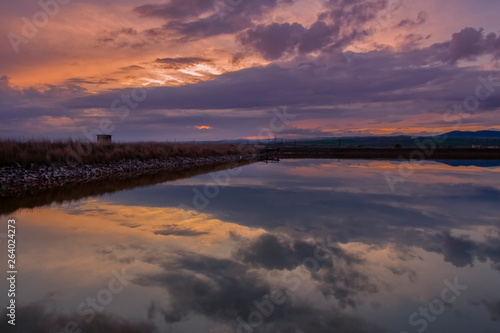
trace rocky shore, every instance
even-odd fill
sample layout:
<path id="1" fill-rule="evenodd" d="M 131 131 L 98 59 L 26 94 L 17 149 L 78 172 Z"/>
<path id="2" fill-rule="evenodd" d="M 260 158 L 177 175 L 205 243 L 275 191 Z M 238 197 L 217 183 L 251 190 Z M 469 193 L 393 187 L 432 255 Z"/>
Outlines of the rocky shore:
<path id="1" fill-rule="evenodd" d="M 151 160 L 145 161 L 133 160 L 129 160 L 108 164 L 103 164 L 85 165 L 74 167 L 65 166 L 57 167 L 40 167 L 32 166 L 31 168 L 17 167 L 4 167 L 0 168 L 0 196 L 9 197 L 20 195 L 27 192 L 37 192 L 73 184 L 89 183 L 106 180 L 107 181 L 119 180 L 148 174 L 177 171 L 196 167 L 213 166 L 234 162 L 251 161 L 257 158 L 255 154 L 249 154 L 245 155 L 235 155 L 221 156 L 199 157 L 194 158 L 188 157 L 178 157 L 161 160 Z"/>

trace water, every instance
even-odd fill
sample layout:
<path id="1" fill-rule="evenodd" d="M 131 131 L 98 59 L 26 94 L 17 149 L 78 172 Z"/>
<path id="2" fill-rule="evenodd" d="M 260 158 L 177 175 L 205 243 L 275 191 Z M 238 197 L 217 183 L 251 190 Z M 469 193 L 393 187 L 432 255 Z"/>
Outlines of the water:
<path id="1" fill-rule="evenodd" d="M 500 168 L 494 164 L 425 162 L 404 173 L 398 163 L 384 161 L 291 160 L 276 164 L 256 163 L 228 171 L 224 170 L 149 186 L 83 198 L 28 210 L 21 209 L 9 215 L 16 219 L 17 255 L 16 329 L 20 332 L 381 332 L 499 332 L 500 325 Z M 387 181 L 387 172 L 400 177 L 392 190 Z M 9 289 L 4 280 L 0 286 L 2 291 Z M 0 327 L 12 329 L 4 319 Z M 7 302 L 6 293 L 2 292 L 3 305 Z"/>

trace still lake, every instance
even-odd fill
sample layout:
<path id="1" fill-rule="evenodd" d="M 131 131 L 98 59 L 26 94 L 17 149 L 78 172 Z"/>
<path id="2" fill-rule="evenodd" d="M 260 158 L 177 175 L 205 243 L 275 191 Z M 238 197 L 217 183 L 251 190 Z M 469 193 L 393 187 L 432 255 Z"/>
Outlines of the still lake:
<path id="1" fill-rule="evenodd" d="M 408 170 L 398 169 L 399 162 L 366 160 L 286 160 L 275 164 L 258 163 L 177 180 L 28 209 L 21 209 L 1 217 L 4 227 L 8 216 L 16 219 L 17 262 L 16 331 L 2 319 L 1 332 L 218 332 L 409 332 L 500 332 L 500 168 L 496 163 L 452 161 L 445 162 L 427 161 Z M 3 310 L 7 302 L 7 285 L 4 278 L 0 285 Z M 398 175 L 398 171 L 405 173 L 391 189 L 387 174 Z M 3 239 L 2 252 L 7 248 Z"/>

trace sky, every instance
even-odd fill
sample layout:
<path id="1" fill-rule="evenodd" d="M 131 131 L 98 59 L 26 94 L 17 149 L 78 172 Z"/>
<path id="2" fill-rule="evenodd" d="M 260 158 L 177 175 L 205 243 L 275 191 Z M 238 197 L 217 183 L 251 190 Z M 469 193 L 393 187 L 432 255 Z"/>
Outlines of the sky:
<path id="1" fill-rule="evenodd" d="M 174 141 L 244 139 L 275 137 L 290 139 L 358 135 L 418 134 L 427 135 L 454 130 L 500 129 L 500 26 L 498 19 L 500 4 L 497 0 L 153 0 L 43 0 L 37 1 L 0 2 L 0 138 L 32 139 L 93 139 L 96 134 L 112 134 L 115 141 Z"/>

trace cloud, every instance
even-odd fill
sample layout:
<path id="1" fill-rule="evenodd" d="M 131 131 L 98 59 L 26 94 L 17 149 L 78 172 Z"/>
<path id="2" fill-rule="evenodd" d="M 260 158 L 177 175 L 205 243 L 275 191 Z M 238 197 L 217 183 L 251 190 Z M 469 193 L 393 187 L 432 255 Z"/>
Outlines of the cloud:
<path id="1" fill-rule="evenodd" d="M 195 57 L 181 57 L 177 58 L 158 58 L 154 61 L 161 64 L 165 67 L 163 68 L 174 69 L 179 69 L 194 65 L 201 63 L 211 63 L 212 61 L 208 59 Z"/>
<path id="2" fill-rule="evenodd" d="M 266 268 L 267 269 L 285 269 L 292 270 L 301 265 L 303 260 L 314 254 L 315 246 L 304 242 L 294 243 L 290 244 L 277 236 L 272 234 L 265 234 L 250 244 L 237 250 L 235 254 L 235 257 L 249 264 Z"/>
<path id="3" fill-rule="evenodd" d="M 155 235 L 172 236 L 186 236 L 191 237 L 205 235 L 209 232 L 205 232 L 191 229 L 192 228 L 185 228 L 181 226 L 177 225 L 165 225 L 161 226 L 157 226 L 160 230 L 153 231 Z"/>
<path id="4" fill-rule="evenodd" d="M 440 111 L 442 116 L 450 104 L 462 102 L 466 97 L 474 93 L 478 76 L 487 74 L 474 68 L 448 68 L 440 66 L 430 66 L 430 60 L 442 55 L 430 49 L 396 53 L 389 51 L 377 51 L 352 54 L 353 63 L 348 67 L 345 58 L 340 54 L 325 55 L 312 59 L 299 59 L 284 63 L 246 69 L 217 76 L 213 80 L 179 87 L 157 87 L 148 90 L 148 98 L 140 104 L 142 109 L 185 109 L 214 110 L 276 107 L 284 105 L 293 106 L 338 106 L 355 103 L 379 103 L 413 102 L 413 106 L 403 109 L 398 106 L 393 111 L 389 109 L 381 116 L 397 115 L 402 118 L 403 113 L 419 114 L 432 109 Z M 70 99 L 63 104 L 67 107 L 71 108 L 108 107 L 120 93 L 105 93 L 79 98 Z M 481 105 L 482 110 L 494 110 L 500 106 L 495 98 L 500 92 L 497 91 L 489 100 Z M 287 43 L 265 50 L 270 57 L 274 57 L 287 47 Z M 336 116 L 331 110 L 329 116 Z"/>
<path id="5" fill-rule="evenodd" d="M 89 77 L 85 78 L 75 77 L 74 78 L 70 78 L 65 80 L 65 83 L 69 84 L 78 85 L 86 84 L 95 85 L 106 84 L 108 83 L 117 81 L 116 79 L 110 78 L 105 78 Z"/>
<path id="6" fill-rule="evenodd" d="M 64 329 L 69 322 L 74 322 L 78 324 L 78 328 L 83 332 L 98 332 L 121 333 L 150 333 L 154 332 L 154 328 L 150 324 L 142 323 L 132 323 L 124 319 L 109 315 L 100 313 L 95 314 L 95 318 L 90 323 L 86 323 L 81 317 L 65 315 L 54 312 L 49 305 L 42 302 L 21 306 L 17 306 L 16 313 L 17 318 L 15 327 L 17 332 L 29 333 L 50 332 L 59 332 Z M 0 329 L 6 333 L 13 327 L 5 320 L 0 321 Z M 2 311 L 2 317 L 6 318 L 6 311 Z"/>
<path id="7" fill-rule="evenodd" d="M 362 38 L 371 33 L 368 27 L 364 28 L 363 25 L 373 20 L 377 17 L 378 12 L 386 8 L 387 0 L 376 0 L 372 1 L 362 0 L 347 1 L 339 0 L 331 0 L 325 3 L 324 11 L 318 15 L 317 21 L 307 28 L 298 23 L 274 23 L 267 25 L 258 25 L 243 32 L 237 37 L 242 45 L 252 48 L 268 60 L 276 60 L 288 54 L 293 54 L 295 50 L 301 54 L 305 54 L 321 50 L 329 52 L 336 48 L 341 49 L 353 41 Z"/>
<path id="8" fill-rule="evenodd" d="M 332 49 L 331 36 L 337 34 L 330 30 L 333 26 L 324 18 L 306 28 L 299 24 L 280 23 L 261 25 L 242 34 L 251 48 L 256 48 L 268 58 L 276 58 L 288 54 L 291 58 L 260 67 L 254 67 L 218 75 L 198 71 L 207 81 L 175 87 L 168 86 L 149 88 L 147 99 L 141 102 L 137 109 L 130 110 L 130 116 L 117 126 L 117 136 L 127 136 L 130 141 L 143 138 L 154 139 L 219 139 L 255 137 L 261 128 L 269 126 L 269 112 L 275 107 L 287 105 L 298 117 L 283 131 L 283 135 L 308 135 L 315 136 L 330 135 L 334 127 L 347 127 L 357 124 L 355 128 L 347 128 L 343 133 L 370 133 L 368 128 L 390 124 L 401 129 L 408 125 L 408 119 L 412 116 L 412 124 L 421 128 L 443 126 L 450 127 L 450 122 L 443 121 L 443 115 L 452 104 L 463 102 L 466 97 L 473 94 L 479 76 L 493 75 L 497 82 L 500 72 L 493 70 L 487 73 L 475 67 L 458 67 L 451 63 L 473 53 L 468 47 L 452 45 L 483 45 L 479 50 L 494 52 L 499 37 L 494 34 L 472 33 L 479 42 L 473 43 L 459 32 L 450 41 L 421 48 L 411 47 L 424 37 L 407 35 L 408 47 L 401 50 L 386 49 L 362 53 L 350 52 L 350 65 L 339 49 Z M 71 126 L 60 128 L 58 137 L 80 135 L 76 127 L 97 128 L 99 119 L 88 115 L 98 113 L 113 116 L 109 110 L 113 102 L 124 93 L 130 93 L 130 89 L 118 89 L 99 92 L 94 90 L 107 83 L 120 83 L 114 78 L 90 76 L 69 78 L 60 85 L 47 85 L 20 89 L 12 86 L 6 76 L 1 79 L 0 111 L 4 118 L 4 135 L 13 135 L 13 128 L 17 128 L 14 135 L 55 135 L 54 131 L 43 124 L 59 117 L 72 120 Z M 463 125 L 488 126 L 492 120 L 490 113 L 500 108 L 500 90 L 497 89 L 486 101 L 481 101 L 480 107 L 473 117 L 463 120 Z M 213 57 L 159 57 L 148 65 L 176 71 L 186 66 L 214 63 Z M 120 73 L 134 78 L 145 76 L 144 63 L 139 65 L 121 66 Z M 192 124 L 201 124 L 219 129 L 216 131 L 198 131 Z M 302 129 L 301 121 L 310 121 L 307 129 Z M 319 53 L 312 55 L 309 50 L 320 48 Z M 241 130 L 236 131 L 243 121 L 247 125 Z M 280 36 L 294 35 L 282 41 Z M 191 110 L 181 115 L 177 110 Z"/>
<path id="9" fill-rule="evenodd" d="M 213 3 L 211 1 L 201 0 L 172 0 L 163 4 L 148 4 L 140 6 L 134 8 L 134 12 L 142 16 L 151 17 L 158 17 L 168 19 L 173 19 L 197 17 L 214 9 Z"/>
<path id="10" fill-rule="evenodd" d="M 235 261 L 210 257 L 191 253 L 179 253 L 178 258 L 165 261 L 153 259 L 151 263 L 161 265 L 164 271 L 158 274 L 141 276 L 136 281 L 139 285 L 148 286 L 157 286 L 167 289 L 170 295 L 171 303 L 168 307 L 160 307 L 154 304 L 150 309 L 150 317 L 159 313 L 167 323 L 173 323 L 181 321 L 191 312 L 199 313 L 217 320 L 228 321 L 232 320 L 236 321 L 236 317 L 232 317 L 230 313 L 246 313 L 254 300 L 260 299 L 270 292 L 269 286 L 259 279 L 257 275 L 248 271 L 245 266 Z"/>
<path id="11" fill-rule="evenodd" d="M 192 0 L 186 1 L 178 0 L 174 0 L 168 3 L 160 5 L 152 4 L 145 5 L 135 8 L 134 11 L 138 14 L 145 17 L 158 17 L 166 19 L 167 23 L 160 27 L 151 29 L 147 32 L 151 37 L 162 36 L 165 34 L 175 33 L 180 41 L 186 41 L 195 40 L 225 34 L 232 34 L 251 27 L 254 21 L 258 20 L 265 13 L 277 7 L 282 4 L 291 4 L 294 0 L 262 0 L 244 1 L 236 3 L 224 3 L 220 4 L 216 1 Z"/>
<path id="12" fill-rule="evenodd" d="M 400 23 L 396 25 L 396 28 L 414 28 L 425 23 L 427 19 L 427 13 L 422 11 L 418 13 L 417 18 L 416 20 L 406 19 L 400 21 Z"/>
<path id="13" fill-rule="evenodd" d="M 417 272 L 410 268 L 400 265 L 398 266 L 390 266 L 388 267 L 389 271 L 393 273 L 395 275 L 400 276 L 407 275 L 410 282 L 413 283 L 417 282 L 417 278 L 418 276 Z"/>
<path id="14" fill-rule="evenodd" d="M 464 267 L 469 266 L 473 267 L 476 261 L 482 262 L 491 261 L 494 265 L 500 263 L 500 238 L 491 237 L 485 242 L 476 242 L 464 236 L 454 236 L 447 232 L 443 232 L 435 236 L 433 242 L 425 246 L 427 250 L 444 254 L 444 260 L 451 263 L 457 267 Z"/>
<path id="15" fill-rule="evenodd" d="M 485 302 L 483 303 L 487 309 L 490 314 L 491 320 L 494 321 L 500 321 L 500 301 L 496 301 L 498 302 Z"/>
<path id="16" fill-rule="evenodd" d="M 280 136 L 290 135 L 294 136 L 305 137 L 330 137 L 335 134 L 329 131 L 324 131 L 319 128 L 315 129 L 305 129 L 293 127 L 287 127 L 286 129 L 281 132 L 280 131 Z"/>
<path id="17" fill-rule="evenodd" d="M 284 53 L 293 51 L 299 42 L 306 29 L 301 25 L 297 23 L 292 24 L 286 23 L 282 24 L 274 23 L 267 26 L 260 25 L 253 29 L 251 29 L 238 37 L 240 41 L 243 45 L 251 46 L 261 54 L 266 60 L 275 60 L 281 57 Z"/>
<path id="18" fill-rule="evenodd" d="M 495 33 L 491 33 L 485 36 L 483 28 L 477 29 L 469 27 L 453 34 L 451 41 L 439 44 L 435 44 L 430 48 L 437 51 L 436 58 L 437 59 L 450 64 L 455 64 L 460 60 L 473 60 L 480 55 L 490 54 L 494 55 L 494 58 L 498 59 L 500 55 L 500 35 L 496 35 Z"/>
<path id="19" fill-rule="evenodd" d="M 269 269 L 276 266 L 277 262 L 269 262 L 259 255 L 250 259 L 252 263 L 235 259 L 223 259 L 187 252 L 179 252 L 172 256 L 147 257 L 147 262 L 159 265 L 164 271 L 154 274 L 143 275 L 137 278 L 135 284 L 165 288 L 169 294 L 169 302 L 164 304 L 152 302 L 148 310 L 148 316 L 151 321 L 159 317 L 168 323 L 178 323 L 195 314 L 208 317 L 213 321 L 236 328 L 238 324 L 237 317 L 246 318 L 255 309 L 255 302 L 259 302 L 269 296 L 274 289 L 265 276 L 264 272 L 253 269 L 260 261 Z M 361 319 L 347 314 L 332 304 L 318 308 L 300 300 L 291 301 L 292 295 L 287 295 L 284 304 L 276 305 L 272 314 L 268 317 L 260 328 L 261 332 L 309 331 L 331 332 L 332 327 L 345 328 L 358 332 L 378 332 L 379 330 Z M 338 249 L 333 251 L 333 264 L 327 264 L 318 276 L 310 275 L 318 280 L 323 291 L 333 288 L 340 301 L 347 300 L 354 306 L 353 294 L 363 294 L 367 290 L 359 283 L 361 274 L 357 272 L 354 266 L 351 270 L 348 265 L 355 265 L 357 261 L 344 261 L 349 256 Z M 247 245 L 251 248 L 263 246 L 270 250 L 279 250 L 292 251 L 287 253 L 298 260 L 300 255 L 314 250 L 314 245 L 298 240 L 292 240 L 288 245 L 276 235 L 266 235 Z M 297 266 L 291 260 L 286 270 Z M 245 260 L 246 256 L 241 252 L 235 256 Z M 266 254 L 273 257 L 273 251 Z M 270 247 L 265 243 L 275 243 Z M 331 270 L 338 270 L 334 274 Z"/>
<path id="20" fill-rule="evenodd" d="M 173 31 L 178 35 L 181 42 L 192 41 L 224 34 L 232 34 L 248 28 L 252 26 L 252 24 L 250 20 L 244 17 L 233 17 L 222 20 L 215 14 L 209 17 L 200 19 L 196 21 L 187 22 L 173 21 L 168 23 L 162 27 L 164 31 Z"/>
<path id="21" fill-rule="evenodd" d="M 317 243 L 296 239 L 289 239 L 273 234 L 265 234 L 248 244 L 243 244 L 235 253 L 235 258 L 256 267 L 261 267 L 271 270 L 294 270 L 300 266 L 306 265 L 308 259 L 316 261 L 318 271 L 312 274 L 313 279 L 319 282 L 319 289 L 326 297 L 334 296 L 342 307 L 350 306 L 355 308 L 359 301 L 356 295 L 361 294 L 377 293 L 378 289 L 366 275 L 362 274 L 359 268 L 364 262 L 361 258 L 348 253 L 333 243 L 328 244 L 328 248 Z M 314 257 L 318 248 L 322 256 L 327 255 L 326 261 L 319 261 Z"/>
<path id="22" fill-rule="evenodd" d="M 127 47 L 132 48 L 139 48 L 144 46 L 148 44 L 146 40 L 145 41 L 143 37 L 143 33 L 132 27 L 123 27 L 111 31 L 105 30 L 98 33 L 96 39 L 97 45 L 101 46 L 104 45 L 109 47 L 122 48 Z"/>
<path id="23" fill-rule="evenodd" d="M 425 35 L 414 33 L 409 33 L 411 34 L 401 35 L 396 38 L 401 42 L 400 48 L 405 49 L 413 49 L 419 46 L 420 46 L 420 44 L 426 40 L 430 39 L 431 35 Z"/>
<path id="24" fill-rule="evenodd" d="M 441 239 L 438 244 L 441 244 L 444 256 L 445 261 L 453 263 L 457 267 L 473 266 L 473 258 L 475 247 L 476 249 L 475 243 L 465 238 L 451 236 L 449 233 L 445 233 L 440 235 Z"/>

